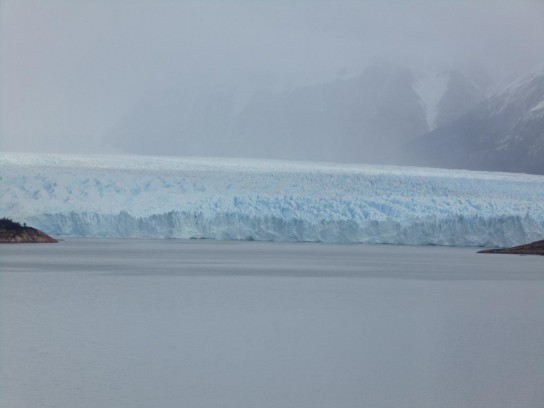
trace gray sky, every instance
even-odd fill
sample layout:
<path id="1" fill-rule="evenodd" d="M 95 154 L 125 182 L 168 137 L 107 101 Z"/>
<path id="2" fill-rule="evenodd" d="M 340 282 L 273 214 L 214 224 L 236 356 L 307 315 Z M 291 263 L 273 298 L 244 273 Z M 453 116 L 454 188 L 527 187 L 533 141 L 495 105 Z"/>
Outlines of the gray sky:
<path id="1" fill-rule="evenodd" d="M 472 61 L 483 65 L 498 78 L 514 74 L 541 62 L 544 39 L 544 2 L 537 0 L 464 0 L 272 1 L 199 1 L 86 0 L 76 1 L 44 0 L 1 0 L 0 90 L 1 116 L 0 151 L 101 152 L 101 136 L 139 100 L 151 92 L 185 84 L 207 87 L 223 84 L 243 84 L 284 87 L 330 80 L 340 75 L 354 76 L 376 58 L 388 58 L 416 66 L 465 64 Z"/>

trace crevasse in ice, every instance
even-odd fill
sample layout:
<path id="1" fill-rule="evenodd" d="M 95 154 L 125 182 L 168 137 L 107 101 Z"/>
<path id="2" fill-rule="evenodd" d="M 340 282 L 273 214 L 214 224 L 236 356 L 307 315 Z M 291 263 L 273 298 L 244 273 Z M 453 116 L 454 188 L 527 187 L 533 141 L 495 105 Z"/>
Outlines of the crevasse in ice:
<path id="1" fill-rule="evenodd" d="M 404 167 L 223 159 L 123 156 L 85 156 L 1 153 L 0 158 L 0 215 L 33 225 L 54 235 L 110 237 L 192 238 L 381 243 L 421 245 L 492 246 L 512 245 L 544 238 L 544 176 Z"/>

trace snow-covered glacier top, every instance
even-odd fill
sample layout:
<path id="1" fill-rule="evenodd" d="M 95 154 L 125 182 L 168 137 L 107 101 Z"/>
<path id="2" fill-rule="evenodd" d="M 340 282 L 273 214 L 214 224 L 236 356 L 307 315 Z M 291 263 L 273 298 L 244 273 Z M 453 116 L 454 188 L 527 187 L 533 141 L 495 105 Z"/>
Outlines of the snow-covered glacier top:
<path id="1" fill-rule="evenodd" d="M 29 223 L 54 235 L 275 240 L 280 241 L 307 241 L 455 245 L 510 245 L 544 238 L 544 176 L 403 167 L 228 159 L 125 156 L 86 156 L 0 153 L 0 215 Z"/>

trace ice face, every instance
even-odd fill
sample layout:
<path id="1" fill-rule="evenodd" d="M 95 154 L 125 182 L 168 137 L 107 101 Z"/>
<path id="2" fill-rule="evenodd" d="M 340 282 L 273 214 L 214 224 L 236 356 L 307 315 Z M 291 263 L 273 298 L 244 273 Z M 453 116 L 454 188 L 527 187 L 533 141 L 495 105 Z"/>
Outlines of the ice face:
<path id="1" fill-rule="evenodd" d="M 69 156 L 2 153 L 0 157 L 0 215 L 33 225 L 53 235 L 121 237 L 192 238 L 381 243 L 423 245 L 494 246 L 511 245 L 541 239 L 544 235 L 544 176 L 385 166 L 347 165 L 253 160 L 120 156 Z"/>

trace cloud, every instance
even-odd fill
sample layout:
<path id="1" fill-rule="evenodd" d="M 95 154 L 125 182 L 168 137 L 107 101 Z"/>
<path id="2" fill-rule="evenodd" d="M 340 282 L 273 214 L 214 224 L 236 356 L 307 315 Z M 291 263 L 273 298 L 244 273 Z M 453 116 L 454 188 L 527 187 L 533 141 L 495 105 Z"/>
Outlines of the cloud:
<path id="1" fill-rule="evenodd" d="M 542 20 L 544 7 L 539 1 L 429 1 L 281 1 L 269 2 L 235 1 L 59 1 L 4 0 L 1 4 L 1 124 L 0 150 L 68 151 L 100 151 L 102 133 L 148 92 L 182 84 L 206 87 L 252 81 L 253 85 L 274 83 L 278 86 L 291 86 L 329 80 L 342 72 L 346 75 L 357 75 L 372 59 L 385 57 L 416 65 L 435 64 L 456 64 L 477 60 L 499 77 L 510 75 L 539 62 L 544 35 Z"/>

